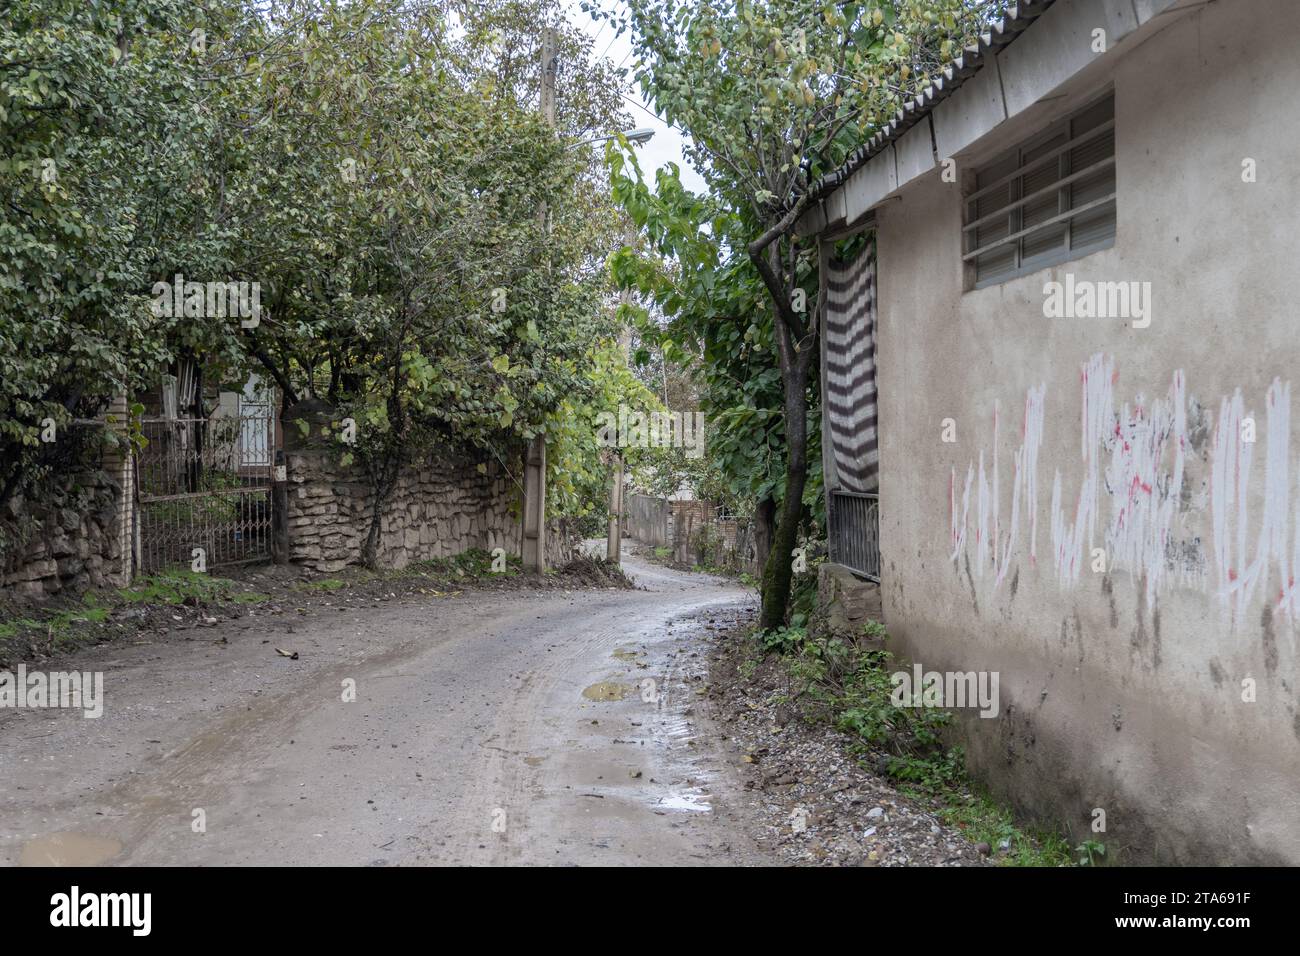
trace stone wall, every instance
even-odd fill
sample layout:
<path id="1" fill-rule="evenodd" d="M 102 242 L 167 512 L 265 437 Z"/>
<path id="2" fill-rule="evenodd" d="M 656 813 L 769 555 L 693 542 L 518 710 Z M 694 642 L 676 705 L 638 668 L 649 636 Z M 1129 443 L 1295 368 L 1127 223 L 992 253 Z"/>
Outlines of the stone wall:
<path id="1" fill-rule="evenodd" d="M 65 590 L 128 586 L 133 570 L 134 470 L 130 454 L 108 443 L 86 442 L 95 451 L 74 468 L 58 468 L 40 491 L 13 499 L 0 512 L 0 599 L 44 600 Z M 481 463 L 447 455 L 420 462 L 401 475 L 385 506 L 379 552 L 380 565 L 397 569 L 419 560 L 449 557 L 471 549 L 503 548 L 512 556 L 520 552 L 519 487 L 496 460 Z M 287 519 L 290 561 L 325 573 L 360 564 L 371 517 L 370 489 L 362 468 L 346 462 L 341 444 L 323 436 L 333 410 L 316 401 L 301 410 L 286 433 Z M 548 524 L 546 550 L 548 567 L 561 567 L 571 561 L 580 540 L 562 519 Z M 125 398 L 107 408 L 114 421 L 126 421 Z"/>
<path id="2" fill-rule="evenodd" d="M 497 461 L 478 462 L 443 454 L 417 463 L 403 471 L 384 505 L 378 558 L 382 567 L 402 568 L 416 561 L 449 557 L 474 548 L 490 551 L 501 546 L 510 556 L 519 554 L 521 525 L 518 510 L 522 492 Z M 339 443 L 320 439 L 320 426 L 329 419 L 328 407 L 291 410 L 286 429 L 287 518 L 290 561 L 325 573 L 361 563 L 372 515 L 370 487 L 362 467 L 349 461 Z M 548 525 L 547 560 L 549 567 L 565 566 L 572 559 L 577 541 L 561 520 Z"/>
<path id="3" fill-rule="evenodd" d="M 379 548 L 380 565 L 399 569 L 415 561 L 452 556 L 473 548 L 489 550 L 499 547 L 514 555 L 519 550 L 520 520 L 512 510 L 517 494 L 512 482 L 497 466 L 480 475 L 475 465 L 449 460 L 420 463 L 401 474 L 385 505 Z M 333 453 L 318 451 L 292 451 L 287 454 L 289 560 L 327 573 L 360 563 L 371 520 L 370 490 L 364 474 L 356 465 L 343 465 Z M 548 530 L 547 559 L 551 566 L 566 564 L 572 557 L 572 547 L 557 525 Z"/>
<path id="4" fill-rule="evenodd" d="M 864 626 L 870 621 L 883 622 L 883 614 L 880 586 L 872 581 L 863 580 L 847 567 L 827 561 L 818 566 L 817 606 L 823 615 L 823 626 L 832 634 L 862 641 Z"/>
<path id="5" fill-rule="evenodd" d="M 633 494 L 627 496 L 623 521 L 624 534 L 652 547 L 666 547 L 671 545 L 671 515 L 667 500 L 644 495 Z"/>
<path id="6" fill-rule="evenodd" d="M 0 597 L 41 601 L 64 591 L 76 592 L 89 587 L 124 586 L 130 582 L 133 475 L 129 456 L 110 447 L 100 448 L 97 434 L 82 434 L 87 453 L 76 467 L 56 469 L 40 489 L 14 498 L 0 510 Z M 108 411 L 125 420 L 125 401 L 120 399 Z M 95 424 L 78 427 L 99 428 Z"/>
<path id="7" fill-rule="evenodd" d="M 9 544 L 0 560 L 0 591 L 7 596 L 40 600 L 70 588 L 75 590 L 117 582 L 123 558 L 121 544 L 115 532 L 121 489 L 104 473 L 86 476 L 87 484 L 79 488 L 56 490 L 47 501 L 38 502 L 17 498 L 6 507 L 4 516 L 5 534 L 23 537 Z"/>

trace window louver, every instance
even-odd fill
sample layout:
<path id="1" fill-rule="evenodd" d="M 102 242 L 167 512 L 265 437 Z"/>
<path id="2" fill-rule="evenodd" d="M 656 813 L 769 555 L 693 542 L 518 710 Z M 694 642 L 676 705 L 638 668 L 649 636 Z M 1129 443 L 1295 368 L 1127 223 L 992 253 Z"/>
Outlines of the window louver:
<path id="1" fill-rule="evenodd" d="M 1116 228 L 1113 94 L 1058 123 L 976 173 L 973 193 L 966 197 L 963 233 L 963 261 L 973 267 L 975 288 L 1000 282 L 1107 247 L 1114 242 Z"/>

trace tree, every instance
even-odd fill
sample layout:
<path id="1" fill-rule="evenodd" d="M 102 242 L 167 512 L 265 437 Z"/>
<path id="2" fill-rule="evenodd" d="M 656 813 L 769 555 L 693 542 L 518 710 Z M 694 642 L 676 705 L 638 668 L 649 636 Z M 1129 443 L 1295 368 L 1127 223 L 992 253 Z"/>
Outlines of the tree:
<path id="1" fill-rule="evenodd" d="M 785 442 L 785 478 L 772 552 L 764 570 L 761 627 L 774 628 L 783 623 L 791 585 L 791 564 L 809 478 L 808 438 L 811 379 L 816 353 L 815 248 L 796 239 L 795 226 L 809 204 L 809 186 L 819 175 L 834 168 L 910 95 L 928 83 L 934 71 L 985 22 L 992 4 L 944 0 L 894 0 L 878 2 L 816 2 L 812 0 L 718 0 L 696 4 L 675 0 L 629 0 L 612 16 L 620 29 L 630 29 L 639 62 L 634 76 L 662 116 L 691 135 L 688 156 L 700 172 L 718 209 L 728 212 L 728 234 L 715 237 L 725 258 L 743 257 L 766 293 L 781 384 Z M 726 316 L 738 324 L 749 316 Z"/>
<path id="2" fill-rule="evenodd" d="M 151 385 L 177 356 L 188 356 L 224 383 L 241 383 L 252 368 L 276 382 L 286 403 L 322 396 L 359 425 L 351 455 L 369 476 L 373 509 L 367 559 L 373 563 L 384 504 L 401 469 L 421 455 L 472 450 L 510 460 L 534 434 L 566 434 L 550 463 L 553 513 L 587 508 L 603 497 L 585 477 L 600 468 L 594 421 L 597 405 L 636 386 L 610 347 L 618 335 L 604 255 L 624 229 L 596 155 L 571 143 L 628 125 L 611 65 L 593 60 L 590 39 L 562 21 L 559 0 L 409 3 L 405 0 L 213 0 L 197 6 L 172 0 L 22 0 L 5 6 L 0 26 L 0 189 L 4 189 L 0 274 L 0 502 L 51 470 L 38 434 L 43 420 L 93 414 L 107 398 Z M 210 316 L 154 316 L 149 309 L 153 284 L 181 272 L 190 281 L 252 281 L 261 287 L 262 315 L 256 325 Z M 555 24 L 564 61 L 559 129 L 548 128 L 537 113 L 540 29 Z M 536 214 L 543 202 L 555 211 L 545 227 Z"/>
<path id="3" fill-rule="evenodd" d="M 648 255 L 637 255 L 627 246 L 611 262 L 616 279 L 657 303 L 665 319 L 661 327 L 645 312 L 639 317 L 642 340 L 661 351 L 666 361 L 692 370 L 700 389 L 699 406 L 708 422 L 707 463 L 698 492 L 708 497 L 717 497 L 754 513 L 760 567 L 771 549 L 776 504 L 785 494 L 785 431 L 781 377 L 775 362 L 774 332 L 765 289 L 746 257 L 728 254 L 743 238 L 743 223 L 714 200 L 693 195 L 683 187 L 675 165 L 659 170 L 653 190 L 646 181 L 633 154 L 610 150 L 614 194 L 649 240 Z M 813 481 L 805 490 L 805 501 L 816 509 L 820 470 L 814 461 Z"/>
<path id="4" fill-rule="evenodd" d="M 153 368 L 167 360 L 166 329 L 150 312 L 148 294 L 161 238 L 147 227 L 192 203 L 191 185 L 207 120 L 195 110 L 199 88 L 188 54 L 191 17 L 180 0 L 120 0 L 91 4 L 78 0 L 14 0 L 0 12 L 0 252 L 0 507 L 37 486 L 69 443 L 40 440 L 48 421 L 63 436 L 73 418 L 97 414 L 105 398 L 131 390 Z"/>
<path id="5" fill-rule="evenodd" d="M 500 5 L 465 4 L 453 17 L 450 4 L 413 7 L 397 0 L 368 0 L 345 6 L 326 5 L 303 20 L 300 5 L 286 5 L 264 34 L 241 41 L 252 51 L 274 44 L 274 55 L 217 58 L 237 64 L 237 107 L 224 141 L 236 145 L 218 175 L 241 240 L 235 260 L 267 286 L 270 317 L 243 342 L 290 402 L 307 395 L 325 397 L 357 424 L 355 454 L 370 480 L 372 507 L 365 561 L 374 564 L 384 505 L 403 467 L 434 448 L 480 449 L 508 462 L 533 435 L 570 429 L 613 372 L 601 344 L 615 333 L 600 256 L 616 221 L 600 167 L 589 153 L 566 148 L 566 141 L 623 120 L 620 108 L 602 87 L 603 68 L 584 59 L 591 45 L 570 28 L 559 29 L 568 93 L 558 137 L 537 113 L 539 36 L 545 18 L 555 19 L 556 4 L 529 0 Z M 590 470 L 599 456 L 587 443 L 568 441 L 550 458 L 552 513 L 587 507 L 587 483 L 571 479 Z M 536 214 L 544 203 L 556 212 L 545 225 Z"/>

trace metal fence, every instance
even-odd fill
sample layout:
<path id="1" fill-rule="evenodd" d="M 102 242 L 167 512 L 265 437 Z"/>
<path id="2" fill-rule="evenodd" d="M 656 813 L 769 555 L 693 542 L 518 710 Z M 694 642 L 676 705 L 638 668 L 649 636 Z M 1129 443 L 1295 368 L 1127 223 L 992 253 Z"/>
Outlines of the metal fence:
<path id="1" fill-rule="evenodd" d="M 631 537 L 651 546 L 669 548 L 673 561 L 684 564 L 759 574 L 753 521 L 746 518 L 720 515 L 713 504 L 695 501 L 674 501 L 642 495 L 628 495 L 624 514 L 625 532 Z"/>
<path id="2" fill-rule="evenodd" d="M 147 443 L 137 458 L 139 568 L 146 572 L 193 564 L 194 549 L 201 548 L 207 568 L 267 559 L 271 553 L 272 469 L 269 451 L 274 445 L 273 418 L 268 407 L 245 414 L 204 419 L 153 418 L 143 420 L 142 427 Z"/>
<path id="3" fill-rule="evenodd" d="M 633 494 L 626 496 L 624 511 L 624 528 L 626 534 L 648 545 L 655 547 L 664 547 L 672 545 L 672 526 L 671 508 L 665 499 Z"/>
<path id="4" fill-rule="evenodd" d="M 877 494 L 859 494 L 836 490 L 830 493 L 829 536 L 831 561 L 849 568 L 877 583 L 880 579 L 879 520 L 879 503 Z"/>

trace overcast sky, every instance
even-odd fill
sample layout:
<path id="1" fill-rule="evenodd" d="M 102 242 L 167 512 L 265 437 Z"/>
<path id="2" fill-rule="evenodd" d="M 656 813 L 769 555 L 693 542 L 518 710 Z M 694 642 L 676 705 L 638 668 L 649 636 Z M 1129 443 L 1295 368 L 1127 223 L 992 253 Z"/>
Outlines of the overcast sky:
<path id="1" fill-rule="evenodd" d="M 639 161 L 648 180 L 652 185 L 654 170 L 674 161 L 681 168 L 683 185 L 697 193 L 704 192 L 703 181 L 682 156 L 683 138 L 681 132 L 667 124 L 649 109 L 638 88 L 634 85 L 627 108 L 633 119 L 633 126 L 651 128 L 656 133 L 648 144 L 638 148 Z M 595 39 L 594 56 L 609 58 L 617 66 L 632 67 L 630 36 L 626 33 L 618 37 L 608 21 L 593 22 L 591 16 L 581 9 L 581 0 L 564 0 L 570 22 L 584 30 Z M 618 0 L 599 0 L 604 10 L 613 10 L 618 4 Z"/>

